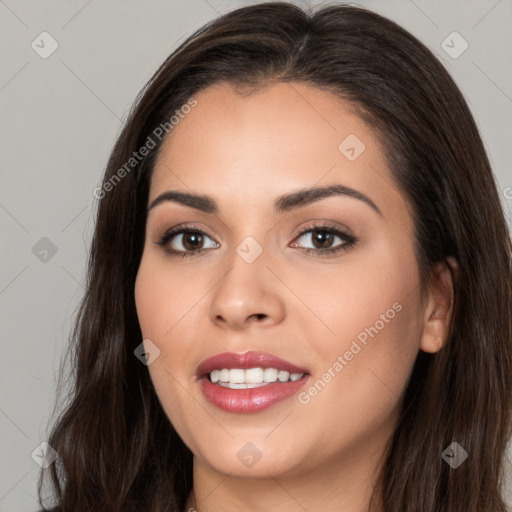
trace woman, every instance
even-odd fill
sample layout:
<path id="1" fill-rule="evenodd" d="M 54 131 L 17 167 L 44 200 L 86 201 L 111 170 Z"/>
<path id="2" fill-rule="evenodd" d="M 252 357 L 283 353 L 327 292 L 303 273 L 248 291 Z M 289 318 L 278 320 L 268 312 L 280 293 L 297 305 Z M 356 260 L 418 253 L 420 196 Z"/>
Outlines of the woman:
<path id="1" fill-rule="evenodd" d="M 59 511 L 305 510 L 312 511 L 506 511 L 501 494 L 506 444 L 511 434 L 512 355 L 510 241 L 495 182 L 476 125 L 458 88 L 431 52 L 402 28 L 375 13 L 349 6 L 327 7 L 311 14 L 286 3 L 267 3 L 235 10 L 198 30 L 166 60 L 142 92 L 114 148 L 102 184 L 94 193 L 100 202 L 90 258 L 88 284 L 73 335 L 75 383 L 70 403 L 54 426 L 49 442 L 60 457 L 49 470 Z"/>

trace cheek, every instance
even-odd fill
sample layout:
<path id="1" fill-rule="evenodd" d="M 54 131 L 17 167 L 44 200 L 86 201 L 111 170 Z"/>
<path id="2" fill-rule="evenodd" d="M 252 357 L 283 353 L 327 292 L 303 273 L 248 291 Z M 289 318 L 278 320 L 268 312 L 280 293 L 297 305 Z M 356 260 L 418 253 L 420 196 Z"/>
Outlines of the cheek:
<path id="1" fill-rule="evenodd" d="M 367 340 L 390 337 L 386 345 L 391 350 L 400 348 L 402 344 L 415 343 L 421 317 L 419 294 L 419 271 L 413 249 L 408 243 L 389 242 L 390 237 L 383 238 L 348 254 L 335 265 L 317 265 L 315 269 L 306 269 L 298 275 L 292 272 L 285 278 L 310 311 L 304 311 L 299 321 L 310 335 L 311 344 L 310 349 L 320 355 L 332 357 L 349 349 L 353 340 L 358 339 L 363 343 Z M 322 336 L 322 340 L 311 335 L 315 327 Z"/>
<path id="2" fill-rule="evenodd" d="M 380 319 L 363 328 L 354 336 L 343 337 L 337 345 L 331 345 L 321 372 L 317 374 L 301 398 L 302 403 L 307 403 L 305 410 L 311 407 L 309 417 L 323 418 L 327 435 L 337 439 L 363 439 L 393 420 L 409 379 L 418 351 L 418 344 L 415 318 L 410 316 L 411 310 L 404 306 L 391 318 L 385 316 L 389 323 Z"/>
<path id="3" fill-rule="evenodd" d="M 329 416 L 333 421 L 327 428 L 334 437 L 366 431 L 389 420 L 391 414 L 396 413 L 396 408 L 406 386 L 418 352 L 421 333 L 421 304 L 419 292 L 419 274 L 412 249 L 398 251 L 390 246 L 382 246 L 368 257 L 349 258 L 332 274 L 329 282 L 322 275 L 310 296 L 311 302 L 322 312 L 321 317 L 331 331 L 323 343 L 316 343 L 310 347 L 317 356 L 314 379 L 301 397 L 301 402 L 316 411 L 314 417 Z M 324 293 L 322 303 L 320 289 L 322 285 Z M 327 302 L 325 290 L 330 290 Z"/>
<path id="4" fill-rule="evenodd" d="M 193 273 L 181 267 L 179 271 L 174 270 L 178 267 L 169 264 L 162 255 L 151 255 L 143 258 L 140 265 L 135 285 L 135 300 L 138 319 L 144 337 L 152 339 L 155 343 L 165 345 L 166 341 L 176 337 L 176 333 L 185 326 L 195 324 L 199 318 L 204 318 L 204 311 L 201 317 L 202 308 L 201 300 L 205 292 L 205 278 L 198 279 L 197 272 Z"/>
<path id="5" fill-rule="evenodd" d="M 166 261 L 158 255 L 145 255 L 142 259 L 137 276 L 134 290 L 137 315 L 143 338 L 148 339 L 157 346 L 160 352 L 158 357 L 148 367 L 149 372 L 157 393 L 163 404 L 166 411 L 171 411 L 182 402 L 191 402 L 182 386 L 190 386 L 194 379 L 193 370 L 197 361 L 197 339 L 205 338 L 199 332 L 207 317 L 203 297 L 208 285 L 196 274 L 182 269 L 178 272 Z"/>
<path id="6" fill-rule="evenodd" d="M 195 422 L 194 417 L 200 422 L 201 411 L 194 411 L 194 401 L 190 401 L 190 395 L 183 389 L 191 384 L 190 375 L 185 372 L 184 368 L 190 368 L 192 364 L 189 360 L 191 355 L 187 343 L 176 343 L 179 339 L 186 340 L 186 335 L 191 336 L 188 327 L 194 314 L 192 306 L 198 299 L 198 295 L 193 290 L 193 282 L 189 282 L 177 298 L 178 288 L 182 280 L 174 275 L 170 276 L 163 266 L 153 258 L 142 258 L 135 285 L 135 300 L 138 319 L 144 339 L 150 339 L 160 350 L 159 355 L 147 368 L 158 399 L 169 420 L 182 437 L 190 442 L 191 436 L 189 426 Z M 186 416 L 182 411 L 187 411 Z"/>
<path id="7" fill-rule="evenodd" d="M 351 450 L 364 444 L 371 450 L 379 450 L 379 439 L 392 434 L 399 416 L 401 398 L 406 388 L 418 351 L 419 342 L 416 306 L 408 301 L 390 301 L 396 297 L 391 293 L 372 305 L 374 309 L 369 312 L 367 304 L 361 303 L 357 309 L 354 304 L 334 326 L 337 333 L 332 342 L 316 348 L 315 372 L 304 391 L 298 395 L 299 408 L 296 418 L 301 418 L 301 434 L 304 438 L 316 439 L 320 430 L 328 442 L 315 444 L 314 458 L 331 453 L 334 446 L 339 450 Z"/>

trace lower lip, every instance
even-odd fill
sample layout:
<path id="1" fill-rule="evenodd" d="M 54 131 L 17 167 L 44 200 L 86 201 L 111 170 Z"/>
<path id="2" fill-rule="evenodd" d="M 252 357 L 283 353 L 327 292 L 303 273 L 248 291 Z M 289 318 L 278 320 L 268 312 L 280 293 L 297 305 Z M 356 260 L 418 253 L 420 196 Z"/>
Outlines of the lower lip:
<path id="1" fill-rule="evenodd" d="M 279 402 L 294 395 L 306 384 L 308 375 L 304 375 L 302 378 L 295 381 L 282 383 L 271 383 L 261 387 L 245 389 L 232 389 L 213 384 L 206 376 L 200 379 L 200 385 L 203 393 L 207 400 L 217 407 L 227 412 L 244 413 L 248 413 L 260 411 L 266 409 Z"/>

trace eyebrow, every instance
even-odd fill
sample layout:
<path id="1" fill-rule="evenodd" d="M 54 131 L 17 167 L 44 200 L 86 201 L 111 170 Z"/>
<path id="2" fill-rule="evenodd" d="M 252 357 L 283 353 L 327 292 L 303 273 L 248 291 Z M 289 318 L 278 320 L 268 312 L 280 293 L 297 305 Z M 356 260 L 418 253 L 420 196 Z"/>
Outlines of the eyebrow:
<path id="1" fill-rule="evenodd" d="M 365 203 L 381 216 L 383 216 L 382 212 L 374 202 L 368 197 L 362 193 L 349 187 L 339 184 L 334 184 L 322 187 L 303 189 L 280 196 L 276 200 L 274 204 L 274 210 L 278 213 L 284 213 L 307 205 L 322 199 L 333 196 L 347 196 Z M 148 212 L 152 209 L 161 204 L 167 202 L 173 202 L 197 209 L 203 212 L 211 214 L 217 214 L 219 209 L 214 199 L 206 195 L 199 195 L 173 190 L 168 190 L 159 195 L 153 200 L 148 208 Z"/>

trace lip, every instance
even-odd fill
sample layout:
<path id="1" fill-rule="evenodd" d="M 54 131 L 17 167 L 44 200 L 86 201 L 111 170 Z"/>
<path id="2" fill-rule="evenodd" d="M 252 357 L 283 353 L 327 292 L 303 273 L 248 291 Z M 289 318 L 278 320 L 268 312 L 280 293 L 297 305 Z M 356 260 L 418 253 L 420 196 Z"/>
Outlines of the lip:
<path id="1" fill-rule="evenodd" d="M 215 406 L 224 411 L 235 413 L 252 413 L 264 410 L 296 394 L 309 380 L 310 375 L 304 375 L 301 379 L 294 381 L 283 383 L 271 383 L 262 387 L 246 389 L 231 389 L 222 387 L 212 383 L 206 375 L 200 379 L 200 387 L 203 394 L 207 400 Z"/>
<path id="2" fill-rule="evenodd" d="M 266 409 L 296 394 L 309 380 L 310 376 L 307 370 L 282 359 L 267 353 L 256 352 L 234 353 L 226 352 L 211 357 L 203 361 L 197 368 L 197 373 L 201 390 L 206 399 L 215 406 L 224 411 L 235 413 L 252 413 Z M 303 377 L 295 381 L 280 383 L 270 383 L 261 387 L 245 389 L 231 389 L 219 386 L 210 382 L 208 375 L 213 369 L 230 368 L 246 369 L 255 367 L 268 368 L 275 368 L 293 373 L 304 373 Z"/>
<path id="3" fill-rule="evenodd" d="M 225 352 L 217 354 L 201 362 L 196 371 L 197 376 L 201 378 L 205 376 L 215 369 L 231 368 L 246 369 L 258 367 L 264 368 L 274 368 L 292 373 L 308 373 L 307 369 L 299 367 L 285 360 L 271 354 L 261 352 L 249 351 L 242 353 Z"/>

